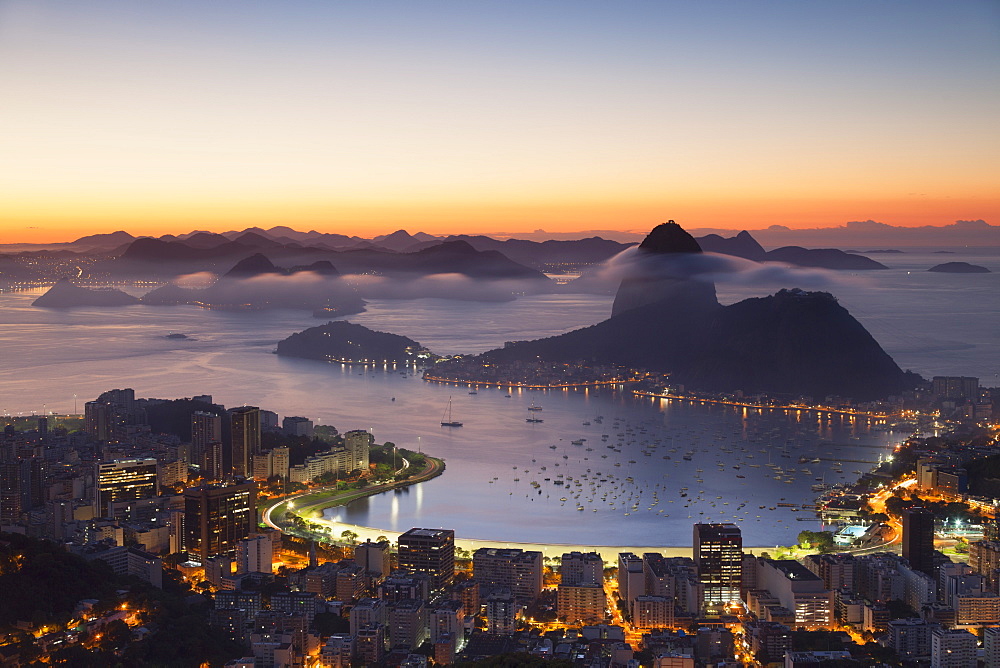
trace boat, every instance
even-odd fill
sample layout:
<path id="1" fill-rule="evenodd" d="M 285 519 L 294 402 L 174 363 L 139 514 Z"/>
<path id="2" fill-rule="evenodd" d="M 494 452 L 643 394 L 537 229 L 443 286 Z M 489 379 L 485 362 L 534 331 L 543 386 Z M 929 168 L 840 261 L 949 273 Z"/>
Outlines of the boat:
<path id="1" fill-rule="evenodd" d="M 526 410 L 533 411 L 541 411 L 543 407 L 532 404 L 528 407 L 528 409 Z"/>
<path id="2" fill-rule="evenodd" d="M 462 422 L 454 420 L 452 416 L 452 399 L 450 396 L 449 399 L 448 406 L 440 424 L 443 427 L 459 427 L 464 426 Z"/>
<path id="3" fill-rule="evenodd" d="M 527 417 L 525 421 L 528 423 L 541 423 L 545 421 L 540 418 L 536 417 L 531 413 L 529 412 Z"/>

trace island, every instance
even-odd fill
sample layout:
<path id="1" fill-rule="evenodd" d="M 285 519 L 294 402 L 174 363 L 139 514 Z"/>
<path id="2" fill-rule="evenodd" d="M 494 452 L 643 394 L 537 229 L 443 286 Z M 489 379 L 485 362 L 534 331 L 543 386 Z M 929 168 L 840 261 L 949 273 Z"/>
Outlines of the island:
<path id="1" fill-rule="evenodd" d="M 45 293 L 32 302 L 32 306 L 58 308 L 68 308 L 82 306 L 125 306 L 139 303 L 139 299 L 120 290 L 109 288 L 92 289 L 74 285 L 69 278 L 61 278 Z"/>
<path id="2" fill-rule="evenodd" d="M 417 342 L 407 337 L 373 330 L 347 321 L 333 321 L 314 327 L 291 335 L 277 344 L 276 355 L 354 364 L 391 363 L 417 364 L 432 361 L 436 356 Z"/>
<path id="3" fill-rule="evenodd" d="M 989 269 L 985 267 L 964 262 L 949 262 L 936 265 L 927 270 L 928 272 L 949 273 L 962 273 L 966 274 L 977 273 L 992 273 Z"/>

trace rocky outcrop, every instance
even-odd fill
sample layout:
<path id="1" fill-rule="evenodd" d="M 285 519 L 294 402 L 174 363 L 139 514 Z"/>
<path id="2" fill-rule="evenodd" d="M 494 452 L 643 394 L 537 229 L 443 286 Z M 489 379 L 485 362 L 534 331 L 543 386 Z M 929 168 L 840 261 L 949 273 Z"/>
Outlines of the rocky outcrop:
<path id="1" fill-rule="evenodd" d="M 679 317 L 689 318 L 718 307 L 714 284 L 690 277 L 685 268 L 690 255 L 702 253 L 702 249 L 694 238 L 672 220 L 654 228 L 629 259 L 626 272 L 617 291 L 612 310 L 613 317 L 629 310 L 657 302 L 669 302 L 671 310 Z"/>

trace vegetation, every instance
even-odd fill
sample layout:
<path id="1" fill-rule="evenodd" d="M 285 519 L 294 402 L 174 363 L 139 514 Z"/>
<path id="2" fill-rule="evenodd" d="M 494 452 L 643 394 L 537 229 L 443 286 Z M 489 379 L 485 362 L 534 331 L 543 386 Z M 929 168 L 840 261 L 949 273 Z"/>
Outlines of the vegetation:
<path id="1" fill-rule="evenodd" d="M 824 553 L 834 550 L 834 533 L 831 531 L 819 531 L 803 530 L 798 535 L 798 544 L 804 549 L 812 549 Z"/>

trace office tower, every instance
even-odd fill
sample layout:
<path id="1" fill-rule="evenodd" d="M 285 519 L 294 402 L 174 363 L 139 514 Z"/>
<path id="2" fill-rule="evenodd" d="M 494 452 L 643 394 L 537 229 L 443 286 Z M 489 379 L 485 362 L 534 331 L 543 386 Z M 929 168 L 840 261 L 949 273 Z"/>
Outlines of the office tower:
<path id="1" fill-rule="evenodd" d="M 398 538 L 398 568 L 421 573 L 425 573 L 430 577 L 432 590 L 440 590 L 453 583 L 455 571 L 454 550 L 454 531 L 443 529 L 412 528 Z"/>
<path id="2" fill-rule="evenodd" d="M 252 482 L 224 485 L 204 485 L 186 490 L 184 494 L 185 510 L 184 524 L 185 534 L 185 549 L 192 554 L 199 555 L 203 561 L 212 556 L 234 554 L 240 540 L 246 539 L 256 531 L 256 485 Z"/>
<path id="3" fill-rule="evenodd" d="M 97 517 L 108 517 L 109 505 L 114 502 L 135 500 L 153 497 L 158 494 L 157 460 L 151 458 L 141 459 L 117 460 L 105 463 L 97 463 L 95 473 L 96 485 L 95 502 Z"/>
<path id="4" fill-rule="evenodd" d="M 739 600 L 742 577 L 742 542 L 741 531 L 736 525 L 728 523 L 699 524 L 694 524 L 694 560 L 699 580 L 704 588 L 703 604 L 707 610 L 719 611 L 728 603 Z"/>
<path id="5" fill-rule="evenodd" d="M 922 507 L 915 507 L 904 510 L 902 514 L 902 556 L 909 562 L 911 569 L 922 572 L 935 578 L 935 570 L 933 566 L 934 515 Z"/>
<path id="6" fill-rule="evenodd" d="M 110 405 L 95 401 L 85 403 L 84 424 L 84 429 L 87 434 L 97 441 L 107 441 L 111 439 L 112 425 L 112 410 Z"/>
<path id="7" fill-rule="evenodd" d="M 261 454 L 261 442 L 260 411 L 258 407 L 244 406 L 230 411 L 231 468 L 234 476 L 246 478 L 252 476 L 251 462 L 254 455 Z"/>
<path id="8" fill-rule="evenodd" d="M 347 459 L 346 472 L 349 473 L 355 470 L 367 471 L 369 467 L 369 456 L 370 448 L 374 441 L 374 437 L 369 432 L 362 430 L 353 430 L 344 434 L 344 443 L 347 454 Z"/>
<path id="9" fill-rule="evenodd" d="M 202 476 L 205 481 L 221 481 L 225 476 L 225 472 L 223 464 L 223 443 L 216 441 L 206 443 L 199 462 Z"/>
<path id="10" fill-rule="evenodd" d="M 222 419 L 218 414 L 202 411 L 197 411 L 192 414 L 191 423 L 191 433 L 192 457 L 194 462 L 200 462 L 206 447 L 211 442 L 223 442 L 222 425 Z"/>
<path id="11" fill-rule="evenodd" d="M 518 602 L 526 605 L 538 597 L 542 591 L 543 577 L 542 552 L 538 551 L 526 551 L 518 549 L 484 548 L 476 549 L 473 558 L 473 578 L 480 583 L 481 595 L 488 595 L 494 591 L 501 589 L 509 591 Z"/>

